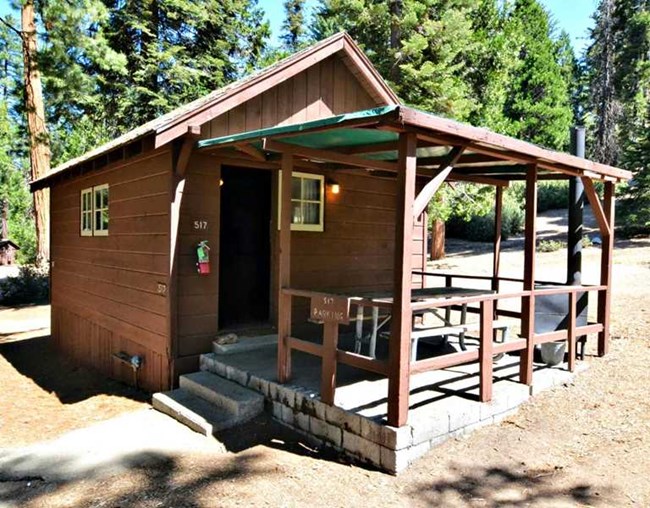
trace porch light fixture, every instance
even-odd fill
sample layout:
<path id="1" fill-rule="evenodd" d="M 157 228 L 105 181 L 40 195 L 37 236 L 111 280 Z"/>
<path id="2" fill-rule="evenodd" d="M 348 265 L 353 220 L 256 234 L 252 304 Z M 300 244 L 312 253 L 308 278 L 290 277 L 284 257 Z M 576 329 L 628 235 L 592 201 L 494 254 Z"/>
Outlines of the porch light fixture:
<path id="1" fill-rule="evenodd" d="M 327 184 L 330 188 L 332 194 L 339 194 L 340 192 L 340 186 L 336 181 L 329 179 L 328 178 L 327 183 Z"/>

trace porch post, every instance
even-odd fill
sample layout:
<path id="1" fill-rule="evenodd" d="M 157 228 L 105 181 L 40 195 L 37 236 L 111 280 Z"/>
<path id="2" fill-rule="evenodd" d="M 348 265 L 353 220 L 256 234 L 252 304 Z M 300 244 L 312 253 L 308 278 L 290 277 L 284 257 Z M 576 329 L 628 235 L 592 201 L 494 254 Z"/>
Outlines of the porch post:
<path id="1" fill-rule="evenodd" d="M 614 183 L 610 182 L 604 182 L 604 202 L 603 207 L 606 219 L 609 226 L 609 230 L 608 234 L 603 235 L 601 251 L 601 269 L 600 284 L 606 286 L 607 289 L 598 293 L 598 322 L 603 324 L 603 329 L 598 336 L 598 355 L 603 356 L 609 352 L 611 292 L 614 234 L 615 203 L 614 188 Z"/>
<path id="2" fill-rule="evenodd" d="M 502 222 L 503 187 L 497 185 L 496 189 L 495 202 L 494 241 L 493 246 L 493 276 L 491 290 L 498 292 L 500 288 L 500 283 L 499 278 L 500 266 L 501 242 L 502 238 L 501 234 Z M 498 300 L 494 300 L 494 307 L 495 317 L 497 317 L 498 304 Z"/>
<path id="3" fill-rule="evenodd" d="M 534 291 L 535 275 L 536 231 L 536 226 L 535 222 L 537 210 L 537 167 L 534 163 L 527 167 L 526 180 L 525 234 L 524 257 L 524 291 Z M 522 334 L 527 341 L 526 348 L 521 352 L 520 363 L 520 382 L 528 385 L 532 384 L 533 372 L 535 300 L 534 293 L 522 298 Z"/>
<path id="4" fill-rule="evenodd" d="M 410 357 L 412 316 L 411 303 L 412 277 L 411 273 L 416 169 L 416 158 L 417 138 L 415 133 L 400 133 L 397 184 L 397 198 L 394 261 L 394 292 L 390 343 L 389 350 L 388 424 L 392 426 L 399 427 L 405 425 L 408 417 L 409 398 Z"/>
<path id="5" fill-rule="evenodd" d="M 278 334 L 277 369 L 278 381 L 283 384 L 291 378 L 291 354 L 286 342 L 291 333 L 291 325 L 292 299 L 290 295 L 284 294 L 283 289 L 290 287 L 291 214 L 291 198 L 293 163 L 293 155 L 289 153 L 282 153 L 281 170 L 281 192 L 279 200 L 280 216 L 280 223 L 278 269 L 278 311 L 277 326 Z"/>

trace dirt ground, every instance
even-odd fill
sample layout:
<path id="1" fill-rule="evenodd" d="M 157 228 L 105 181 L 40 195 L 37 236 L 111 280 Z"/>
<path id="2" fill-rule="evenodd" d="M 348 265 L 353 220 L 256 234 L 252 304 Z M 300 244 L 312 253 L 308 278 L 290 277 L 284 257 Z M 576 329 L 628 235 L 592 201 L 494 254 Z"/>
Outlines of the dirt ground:
<path id="1" fill-rule="evenodd" d="M 130 465 L 129 473 L 105 477 L 90 475 L 82 481 L 53 482 L 40 478 L 24 478 L 19 482 L 0 473 L 0 503 L 32 507 L 89 506 L 108 507 L 319 506 L 459 506 L 482 507 L 511 506 L 650 506 L 650 398 L 646 395 L 650 357 L 650 239 L 620 242 L 615 254 L 612 352 L 603 359 L 588 354 L 589 369 L 578 377 L 574 384 L 542 393 L 501 424 L 480 429 L 467 437 L 451 440 L 434 449 L 397 477 L 349 464 L 309 448 L 299 438 L 264 417 L 237 431 L 247 437 L 244 441 L 229 431 L 219 437 L 231 452 L 224 454 L 197 454 L 126 457 Z M 143 406 L 141 394 L 70 365 L 49 351 L 46 338 L 0 344 L 1 413 L 0 446 L 13 446 L 48 438 L 61 432 Z M 462 253 L 469 244 L 455 244 L 453 253 L 440 265 L 463 273 L 488 273 L 491 259 L 488 253 L 469 256 Z M 539 278 L 563 280 L 565 252 L 538 254 Z M 504 248 L 503 274 L 520 275 L 522 256 L 514 240 Z M 597 281 L 600 250 L 591 248 L 584 250 L 585 283 Z M 593 354 L 593 339 L 587 350 Z M 42 367 L 45 353 L 49 361 Z"/>
<path id="2" fill-rule="evenodd" d="M 0 307 L 0 447 L 20 446 L 55 437 L 63 432 L 85 426 L 147 405 L 148 395 L 116 382 L 106 379 L 87 369 L 77 366 L 52 350 L 49 340 L 49 306 L 41 305 L 12 309 Z"/>

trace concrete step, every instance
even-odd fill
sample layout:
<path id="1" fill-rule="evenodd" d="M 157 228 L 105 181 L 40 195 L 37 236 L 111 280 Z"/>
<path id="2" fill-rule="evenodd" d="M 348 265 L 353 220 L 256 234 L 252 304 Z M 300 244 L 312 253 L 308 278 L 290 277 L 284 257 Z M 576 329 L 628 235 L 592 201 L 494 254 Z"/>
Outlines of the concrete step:
<path id="1" fill-rule="evenodd" d="M 222 345 L 213 342 L 213 352 L 218 355 L 228 355 L 246 352 L 268 347 L 277 347 L 278 338 L 276 333 L 268 335 L 248 337 L 244 336 L 240 337 L 238 343 Z"/>
<path id="2" fill-rule="evenodd" d="M 261 394 L 241 386 L 222 377 L 206 371 L 200 371 L 194 373 L 183 375 L 179 377 L 179 386 L 183 389 L 225 411 L 242 422 L 255 417 L 264 410 L 264 398 Z"/>
<path id="3" fill-rule="evenodd" d="M 240 422 L 235 416 L 199 397 L 183 389 L 177 389 L 172 391 L 155 393 L 152 398 L 152 404 L 155 409 L 173 418 L 198 433 L 208 436 L 220 431 L 234 426 Z"/>

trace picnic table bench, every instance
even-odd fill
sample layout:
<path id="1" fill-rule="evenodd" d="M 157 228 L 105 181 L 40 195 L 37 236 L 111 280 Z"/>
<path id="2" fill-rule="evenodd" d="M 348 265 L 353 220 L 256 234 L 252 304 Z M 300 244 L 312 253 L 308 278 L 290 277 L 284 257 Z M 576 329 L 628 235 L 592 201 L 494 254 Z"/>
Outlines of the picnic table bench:
<path id="1" fill-rule="evenodd" d="M 444 317 L 440 315 L 437 308 L 433 307 L 427 310 L 421 310 L 415 313 L 411 336 L 411 362 L 416 361 L 418 344 L 421 339 L 426 339 L 442 337 L 446 340 L 450 336 L 458 336 L 461 350 L 466 350 L 465 337 L 467 333 L 478 332 L 478 323 L 466 323 L 467 309 L 467 304 L 461 304 L 461 321 L 456 324 L 450 322 L 451 309 L 447 307 Z M 425 288 L 412 290 L 411 301 L 421 301 L 445 299 L 462 296 L 475 296 L 495 293 L 491 290 L 487 290 L 453 287 L 444 287 L 440 288 Z M 376 340 L 378 334 L 384 337 L 390 337 L 390 332 L 379 332 L 391 319 L 390 313 L 379 322 L 379 307 L 372 307 L 372 330 L 368 337 L 369 347 L 368 357 L 376 358 Z M 364 338 L 363 334 L 364 306 L 357 306 L 355 341 L 355 353 L 360 353 Z M 430 312 L 443 322 L 443 326 L 415 326 L 415 316 L 421 316 L 426 312 Z M 501 341 L 507 340 L 509 326 L 508 322 L 495 320 L 492 325 L 493 329 L 502 331 Z M 379 299 L 388 302 L 392 302 L 392 296 L 388 293 L 372 293 L 364 296 L 368 298 Z"/>

